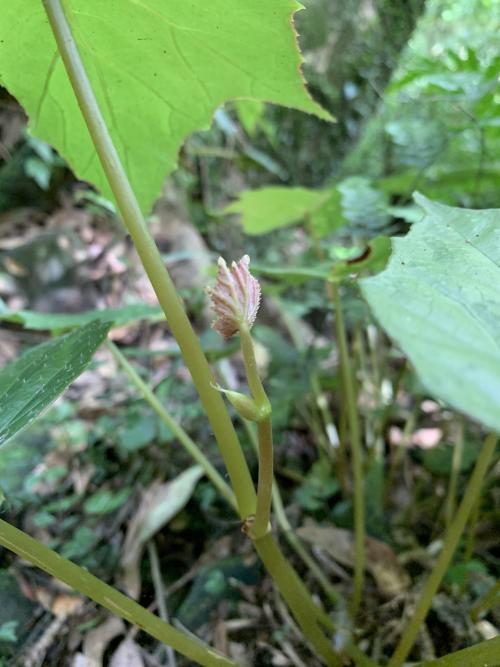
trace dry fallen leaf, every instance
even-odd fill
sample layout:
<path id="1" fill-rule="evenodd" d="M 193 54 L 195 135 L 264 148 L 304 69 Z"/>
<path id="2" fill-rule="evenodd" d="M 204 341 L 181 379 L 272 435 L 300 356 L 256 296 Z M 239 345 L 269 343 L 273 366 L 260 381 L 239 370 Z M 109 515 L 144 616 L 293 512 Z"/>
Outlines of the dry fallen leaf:
<path id="1" fill-rule="evenodd" d="M 366 557 L 366 568 L 373 577 L 380 592 L 386 597 L 393 597 L 407 590 L 410 583 L 410 579 L 407 573 L 399 562 L 393 550 L 386 543 L 368 536 L 365 541 Z M 331 526 L 320 526 L 309 520 L 306 525 L 297 529 L 297 534 L 307 542 L 323 549 L 335 560 L 345 566 L 352 567 L 354 562 L 354 537 L 353 532 Z"/>
<path id="2" fill-rule="evenodd" d="M 202 467 L 197 465 L 189 468 L 172 480 L 164 484 L 155 483 L 145 493 L 137 511 L 130 521 L 123 548 L 123 555 L 121 563 L 123 570 L 122 584 L 127 594 L 136 599 L 140 592 L 140 583 L 139 564 L 143 549 L 146 543 L 178 513 L 188 502 L 195 488 L 198 481 L 204 473 Z"/>

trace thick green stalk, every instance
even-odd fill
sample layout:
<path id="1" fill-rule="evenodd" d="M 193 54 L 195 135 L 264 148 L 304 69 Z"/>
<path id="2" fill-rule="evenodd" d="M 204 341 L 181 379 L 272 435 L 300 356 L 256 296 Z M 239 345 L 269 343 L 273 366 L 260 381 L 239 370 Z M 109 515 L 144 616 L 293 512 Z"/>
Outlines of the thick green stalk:
<path id="1" fill-rule="evenodd" d="M 362 450 L 356 394 L 347 341 L 346 332 L 339 292 L 339 287 L 333 287 L 334 297 L 337 342 L 339 353 L 343 392 L 343 398 L 347 407 L 347 418 L 351 449 L 351 454 L 353 473 L 354 499 L 354 522 L 355 544 L 354 580 L 354 587 L 351 605 L 351 613 L 354 618 L 360 606 L 363 586 L 365 562 L 365 519 L 364 502 Z"/>
<path id="2" fill-rule="evenodd" d="M 61 0 L 42 0 L 71 83 L 98 155 L 122 216 L 182 353 L 199 394 L 223 456 L 237 500 L 240 517 L 245 520 L 255 514 L 256 498 L 254 486 L 235 431 L 221 396 L 215 388 L 213 377 L 201 347 L 142 215 L 103 118 L 61 4 Z M 317 617 L 317 608 L 294 570 L 284 558 L 269 532 L 264 538 L 266 549 L 256 545 L 257 551 L 263 554 L 264 564 L 272 576 L 308 638 L 329 665 L 338 666 L 339 661 L 325 636 L 316 624 L 311 625 L 304 613 L 304 608 Z"/>
<path id="3" fill-rule="evenodd" d="M 343 598 L 323 572 L 318 564 L 303 545 L 300 539 L 295 533 L 287 517 L 280 490 L 278 485 L 275 479 L 273 479 L 272 492 L 272 505 L 278 526 L 291 547 L 301 559 L 321 586 L 332 604 L 338 603 L 345 607 Z M 243 424 L 254 449 L 258 454 L 258 440 L 253 424 L 243 419 Z"/>
<path id="4" fill-rule="evenodd" d="M 486 439 L 454 519 L 451 523 L 445 537 L 442 550 L 425 585 L 411 619 L 402 636 L 388 667 L 400 667 L 408 656 L 432 603 L 433 598 L 437 592 L 465 528 L 471 512 L 480 497 L 483 481 L 495 451 L 498 439 L 497 434 L 490 434 Z"/>
<path id="5" fill-rule="evenodd" d="M 222 495 L 235 510 L 237 510 L 237 504 L 233 491 L 214 467 L 196 444 L 184 430 L 162 405 L 153 392 L 141 378 L 119 349 L 110 341 L 107 340 L 107 346 L 115 359 L 146 401 L 157 414 L 164 423 L 172 432 L 190 455 L 196 462 L 202 466 L 207 476 Z"/>
<path id="6" fill-rule="evenodd" d="M 237 499 L 240 516 L 244 519 L 254 513 L 256 500 L 254 486 L 234 428 L 219 392 L 213 387 L 214 381 L 208 363 L 152 236 L 149 231 L 109 133 L 79 53 L 60 0 L 43 0 L 58 48 L 99 158 L 124 221 L 172 331 L 178 343 L 197 390 L 221 451 Z"/>
<path id="7" fill-rule="evenodd" d="M 318 609 L 311 599 L 303 583 L 284 557 L 273 538 L 271 532 L 258 539 L 254 540 L 255 547 L 266 568 L 277 585 L 279 591 L 291 609 L 309 641 L 313 644 L 316 651 L 330 667 L 341 667 L 342 661 L 321 629 L 318 617 Z"/>
<path id="8" fill-rule="evenodd" d="M 93 600 L 114 614 L 139 627 L 159 641 L 166 644 L 195 662 L 206 667 L 237 667 L 237 663 L 225 657 L 192 636 L 179 631 L 138 604 L 88 572 L 4 521 L 0 519 L 0 544 L 46 572 L 62 581 L 72 588 Z"/>

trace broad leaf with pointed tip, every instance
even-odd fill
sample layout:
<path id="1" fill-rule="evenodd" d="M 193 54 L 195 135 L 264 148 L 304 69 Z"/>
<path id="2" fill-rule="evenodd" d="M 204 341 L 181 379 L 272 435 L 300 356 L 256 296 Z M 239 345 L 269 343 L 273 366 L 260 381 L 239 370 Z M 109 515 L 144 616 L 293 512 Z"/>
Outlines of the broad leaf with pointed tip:
<path id="1" fill-rule="evenodd" d="M 111 326 L 110 322 L 94 321 L 72 332 L 31 349 L 0 371 L 0 445 L 4 444 L 20 431 L 34 421 L 64 390 L 74 380 L 82 373 L 100 344 L 104 341 Z"/>
<path id="2" fill-rule="evenodd" d="M 64 0 L 64 8 L 106 121 L 142 209 L 147 213 L 159 192 L 165 175 L 175 167 L 178 150 L 187 136 L 196 130 L 207 128 L 217 107 L 229 99 L 255 99 L 292 107 L 329 119 L 330 115 L 309 97 L 300 73 L 301 60 L 292 23 L 292 14 L 302 7 L 296 0 L 189 0 Z M 30 132 L 54 146 L 69 163 L 79 178 L 93 182 L 107 197 L 111 194 L 58 53 L 41 1 L 2 0 L 0 28 L 0 82 L 25 107 L 30 119 Z"/>
<path id="3" fill-rule="evenodd" d="M 431 393 L 494 430 L 500 430 L 500 210 L 471 210 L 448 207 L 431 201 L 417 194 L 415 198 L 426 214 L 423 220 L 414 224 L 406 237 L 393 239 L 393 255 L 386 270 L 374 277 L 361 281 L 363 293 L 380 323 L 397 342 L 413 363 L 424 384 Z"/>

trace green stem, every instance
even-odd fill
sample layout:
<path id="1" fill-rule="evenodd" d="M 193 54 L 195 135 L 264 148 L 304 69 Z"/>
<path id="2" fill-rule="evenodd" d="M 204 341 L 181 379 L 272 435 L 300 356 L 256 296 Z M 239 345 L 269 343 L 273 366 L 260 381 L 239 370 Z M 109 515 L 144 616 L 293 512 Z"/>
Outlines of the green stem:
<path id="1" fill-rule="evenodd" d="M 470 613 L 472 621 L 476 623 L 481 614 L 490 609 L 494 606 L 500 604 L 500 580 L 498 580 L 473 606 Z"/>
<path id="2" fill-rule="evenodd" d="M 303 583 L 282 554 L 273 539 L 270 532 L 259 539 L 254 540 L 255 547 L 267 570 L 275 581 L 279 591 L 293 612 L 306 637 L 310 640 L 319 656 L 321 656 L 330 667 L 341 667 L 342 662 L 339 656 L 334 650 L 330 642 L 324 635 L 319 622 L 318 609 L 311 599 Z"/>
<path id="3" fill-rule="evenodd" d="M 195 443 L 184 430 L 162 405 L 153 392 L 141 378 L 119 349 L 108 339 L 107 344 L 108 348 L 119 365 L 139 391 L 143 398 L 157 414 L 162 421 L 172 432 L 190 455 L 198 464 L 202 466 L 207 476 L 222 495 L 233 508 L 237 511 L 237 506 L 235 496 L 232 490 Z"/>
<path id="4" fill-rule="evenodd" d="M 257 424 L 258 432 L 258 457 L 259 461 L 258 476 L 257 499 L 255 517 L 251 531 L 252 539 L 258 539 L 267 533 L 270 528 L 270 514 L 272 499 L 273 473 L 273 444 L 272 429 L 271 406 L 261 380 L 257 366 L 251 334 L 247 326 L 243 325 L 240 328 L 240 339 L 247 380 L 253 398 L 258 407 L 266 416 Z"/>
<path id="5" fill-rule="evenodd" d="M 273 483 L 273 507 L 278 524 L 288 542 L 305 564 L 321 586 L 332 604 L 338 603 L 343 605 L 344 601 L 341 595 L 331 583 L 323 572 L 318 564 L 303 545 L 300 539 L 295 533 L 287 517 L 279 489 L 277 484 Z"/>
<path id="6" fill-rule="evenodd" d="M 325 575 L 318 564 L 303 545 L 300 539 L 295 533 L 287 517 L 279 487 L 275 479 L 273 479 L 272 492 L 272 504 L 278 526 L 291 547 L 307 567 L 323 589 L 332 604 L 338 603 L 344 606 L 344 600 Z M 254 449 L 258 454 L 258 441 L 253 424 L 243 419 L 243 424 Z"/>
<path id="7" fill-rule="evenodd" d="M 462 461 L 464 445 L 464 426 L 463 421 L 460 420 L 458 437 L 453 450 L 451 473 L 449 483 L 448 492 L 446 500 L 445 509 L 446 528 L 448 529 L 453 517 L 455 513 L 458 482 Z"/>
<path id="8" fill-rule="evenodd" d="M 0 544 L 46 572 L 62 581 L 75 590 L 88 597 L 114 614 L 139 627 L 159 641 L 170 646 L 198 664 L 208 667 L 237 667 L 237 663 L 225 657 L 196 639 L 176 629 L 124 595 L 83 569 L 4 521 L 0 519 Z"/>
<path id="9" fill-rule="evenodd" d="M 258 477 L 257 500 L 255 517 L 252 528 L 252 535 L 257 539 L 267 533 L 270 528 L 270 511 L 272 500 L 273 476 L 273 447 L 272 424 L 271 417 L 267 417 L 264 421 L 258 422 L 257 426 L 258 430 L 258 442 L 259 462 Z"/>
<path id="10" fill-rule="evenodd" d="M 354 565 L 354 587 L 351 605 L 351 611 L 353 618 L 356 616 L 361 600 L 363 586 L 365 562 L 365 529 L 362 452 L 356 394 L 347 341 L 346 331 L 338 287 L 334 286 L 333 291 L 335 311 L 337 342 L 339 353 L 344 399 L 347 406 L 347 418 L 351 448 L 353 473 L 354 503 L 355 560 Z"/>
<path id="11" fill-rule="evenodd" d="M 150 561 L 151 571 L 157 606 L 158 614 L 163 621 L 168 622 L 169 618 L 166 600 L 166 595 L 162 578 L 159 558 L 157 549 L 154 540 L 150 540 L 147 545 L 149 559 Z M 168 665 L 172 667 L 176 667 L 176 660 L 175 653 L 171 646 L 166 646 L 165 649 Z M 159 653 L 162 655 L 164 651 L 160 650 Z"/>
<path id="12" fill-rule="evenodd" d="M 241 325 L 239 333 L 247 380 L 252 396 L 259 408 L 270 409 L 270 404 L 261 380 L 256 361 L 253 342 L 250 332 L 247 326 Z"/>
<path id="13" fill-rule="evenodd" d="M 472 509 L 470 518 L 468 522 L 466 539 L 465 540 L 465 547 L 462 561 L 466 563 L 470 561 L 473 555 L 475 547 L 475 541 L 477 526 L 479 519 L 481 501 L 479 497 Z"/>
<path id="14" fill-rule="evenodd" d="M 254 513 L 256 500 L 254 486 L 235 431 L 220 393 L 213 387 L 214 381 L 208 363 L 152 236 L 149 231 L 109 133 L 83 64 L 60 0 L 42 0 L 56 40 L 57 46 L 104 171 L 123 219 L 164 312 L 172 332 L 178 343 L 197 390 L 219 446 L 236 496 L 240 515 L 243 519 Z"/>
<path id="15" fill-rule="evenodd" d="M 213 377 L 200 345 L 153 239 L 150 234 L 110 136 L 93 91 L 61 4 L 61 0 L 42 0 L 71 83 L 100 160 L 123 219 L 179 346 L 198 392 L 222 453 L 237 500 L 240 517 L 246 519 L 255 513 L 256 503 L 255 489 L 234 428 L 220 393 L 214 387 Z M 304 608 L 316 618 L 317 610 L 307 591 L 294 571 L 281 553 L 270 532 L 263 539 L 267 549 L 262 549 L 261 540 L 256 545 L 257 550 L 265 556 L 265 564 L 306 634 L 311 624 L 304 616 Z M 319 627 L 312 625 L 313 633 L 307 636 L 321 655 L 325 655 L 329 665 L 339 666 L 339 660 Z"/>
<path id="16" fill-rule="evenodd" d="M 427 615 L 434 597 L 437 592 L 465 528 L 471 512 L 480 497 L 483 480 L 495 451 L 498 439 L 497 434 L 490 434 L 485 441 L 455 517 L 451 523 L 445 537 L 442 550 L 432 571 L 425 585 L 411 619 L 402 636 L 388 667 L 400 667 L 408 656 L 418 634 L 419 630 Z"/>

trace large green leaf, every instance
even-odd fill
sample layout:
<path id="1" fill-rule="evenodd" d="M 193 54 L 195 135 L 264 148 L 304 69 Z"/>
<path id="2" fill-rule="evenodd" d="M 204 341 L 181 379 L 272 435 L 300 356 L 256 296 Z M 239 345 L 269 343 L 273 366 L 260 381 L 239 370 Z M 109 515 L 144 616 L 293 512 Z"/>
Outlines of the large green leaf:
<path id="1" fill-rule="evenodd" d="M 380 323 L 399 344 L 411 360 L 425 385 L 431 393 L 491 428 L 500 431 L 500 210 L 477 211 L 450 207 L 435 203 L 417 194 L 416 201 L 425 210 L 424 220 L 414 224 L 407 237 L 393 239 L 393 255 L 386 270 L 374 277 L 361 281 L 364 294 Z"/>
<path id="2" fill-rule="evenodd" d="M 166 173 L 175 167 L 177 154 L 184 139 L 193 131 L 207 127 L 214 112 L 224 102 L 231 99 L 256 99 L 293 107 L 329 120 L 330 115 L 310 98 L 303 84 L 299 68 L 301 61 L 291 20 L 292 14 L 302 6 L 295 0 L 190 0 L 105 0 L 64 0 L 64 6 L 102 110 L 142 208 L 147 211 L 158 194 Z M 56 147 L 80 178 L 94 183 L 110 198 L 110 192 L 60 59 L 40 0 L 0 0 L 0 81 L 28 112 L 31 132 Z"/>
<path id="3" fill-rule="evenodd" d="M 4 444 L 21 430 L 27 426 L 47 407 L 55 400 L 72 381 L 78 377 L 90 361 L 94 353 L 105 338 L 110 328 L 110 322 L 95 321 L 71 333 L 33 348 L 0 372 L 0 445 Z"/>

